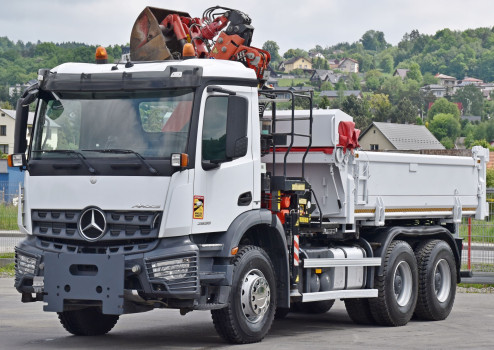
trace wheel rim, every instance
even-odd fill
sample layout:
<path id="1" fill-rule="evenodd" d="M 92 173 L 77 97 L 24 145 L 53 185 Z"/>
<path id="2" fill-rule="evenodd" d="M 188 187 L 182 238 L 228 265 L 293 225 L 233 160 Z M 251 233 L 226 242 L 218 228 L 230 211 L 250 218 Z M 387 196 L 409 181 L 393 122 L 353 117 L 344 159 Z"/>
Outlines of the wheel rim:
<path id="1" fill-rule="evenodd" d="M 451 288 L 451 271 L 448 262 L 444 259 L 440 259 L 437 263 L 434 270 L 434 288 L 436 296 L 439 302 L 445 302 L 449 296 Z"/>
<path id="2" fill-rule="evenodd" d="M 411 269 L 408 263 L 402 260 L 396 267 L 394 272 L 393 279 L 393 285 L 395 297 L 397 302 L 399 306 L 403 306 L 407 305 L 411 298 L 412 294 L 413 286 L 413 282 Z"/>
<path id="3" fill-rule="evenodd" d="M 270 289 L 269 284 L 261 271 L 255 269 L 250 271 L 244 276 L 241 289 L 241 294 L 242 310 L 245 317 L 250 323 L 257 323 L 261 321 L 269 308 L 270 304 Z"/>

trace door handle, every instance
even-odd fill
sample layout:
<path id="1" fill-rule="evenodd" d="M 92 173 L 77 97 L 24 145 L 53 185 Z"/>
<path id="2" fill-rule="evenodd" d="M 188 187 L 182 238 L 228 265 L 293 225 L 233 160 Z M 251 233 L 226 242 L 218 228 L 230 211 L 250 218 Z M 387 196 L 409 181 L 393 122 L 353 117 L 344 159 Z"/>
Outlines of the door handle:
<path id="1" fill-rule="evenodd" d="M 244 193 L 239 196 L 237 204 L 239 205 L 237 206 L 247 206 L 251 204 L 252 200 L 252 194 L 250 191 Z"/>

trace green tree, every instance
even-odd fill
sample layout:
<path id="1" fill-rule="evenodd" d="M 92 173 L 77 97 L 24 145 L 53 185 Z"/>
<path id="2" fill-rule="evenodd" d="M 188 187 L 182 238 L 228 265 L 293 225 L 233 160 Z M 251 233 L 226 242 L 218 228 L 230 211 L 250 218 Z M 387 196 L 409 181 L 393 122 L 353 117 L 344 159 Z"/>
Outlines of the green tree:
<path id="1" fill-rule="evenodd" d="M 303 57 L 308 58 L 308 52 L 305 51 L 301 49 L 297 48 L 298 49 L 290 49 L 284 53 L 283 57 L 286 59 L 289 59 L 295 57 Z"/>
<path id="2" fill-rule="evenodd" d="M 389 100 L 388 95 L 382 94 L 373 94 L 368 97 L 369 107 L 373 116 L 372 120 L 380 122 L 385 122 L 389 120 L 392 106 Z"/>
<path id="3" fill-rule="evenodd" d="M 365 50 L 375 51 L 379 51 L 383 50 L 389 46 L 384 37 L 384 33 L 380 31 L 370 30 L 365 33 L 364 34 L 360 40 Z"/>
<path id="4" fill-rule="evenodd" d="M 380 61 L 379 68 L 385 73 L 392 73 L 394 69 L 394 61 L 393 57 L 389 54 L 385 54 L 387 55 L 383 55 Z"/>
<path id="5" fill-rule="evenodd" d="M 327 96 L 323 96 L 320 101 L 319 104 L 319 108 L 323 109 L 327 109 L 330 105 L 331 103 L 328 97 Z"/>
<path id="6" fill-rule="evenodd" d="M 463 106 L 464 115 L 471 116 L 481 116 L 483 111 L 484 101 L 482 93 L 479 88 L 473 85 L 468 85 L 459 89 L 458 89 L 452 97 L 452 101 L 457 102 L 461 102 Z"/>
<path id="7" fill-rule="evenodd" d="M 423 75 L 423 79 L 422 84 L 425 85 L 438 84 L 438 79 L 434 77 L 433 73 L 427 72 Z"/>
<path id="8" fill-rule="evenodd" d="M 275 41 L 269 40 L 263 44 L 262 49 L 269 52 L 271 56 L 271 60 L 275 62 L 280 62 L 282 59 L 279 53 L 279 49 L 280 49 L 278 45 Z"/>
<path id="9" fill-rule="evenodd" d="M 418 109 L 409 99 L 405 97 L 399 102 L 397 106 L 393 108 L 392 117 L 392 121 L 398 123 L 412 123 L 416 120 L 418 113 Z"/>
<path id="10" fill-rule="evenodd" d="M 460 123 L 458 120 L 458 118 L 451 114 L 444 113 L 440 113 L 435 115 L 431 122 L 429 124 L 429 129 L 440 142 L 447 148 L 452 148 L 451 143 L 448 141 L 453 141 L 453 147 L 454 145 L 454 140 L 460 135 L 461 127 Z"/>
<path id="11" fill-rule="evenodd" d="M 420 66 L 416 63 L 414 62 L 410 64 L 409 72 L 408 70 L 407 74 L 407 78 L 410 79 L 415 80 L 415 81 L 420 83 L 423 81 L 423 77 L 420 70 Z"/>
<path id="12" fill-rule="evenodd" d="M 449 114 L 456 118 L 458 121 L 460 117 L 460 112 L 457 105 L 454 103 L 448 101 L 447 99 L 443 98 L 438 98 L 429 110 L 427 116 L 429 120 L 433 119 L 435 115 L 440 114 Z"/>
<path id="13" fill-rule="evenodd" d="M 383 75 L 380 71 L 376 70 L 371 70 L 366 73 L 365 77 L 366 85 L 367 90 L 372 91 L 376 91 L 380 89 L 382 84 L 383 79 Z"/>
<path id="14" fill-rule="evenodd" d="M 341 107 L 342 111 L 352 116 L 356 125 L 357 129 L 363 129 L 367 127 L 372 121 L 372 115 L 370 110 L 368 101 L 365 99 L 360 99 L 353 95 L 351 95 L 345 98 L 344 97 Z"/>

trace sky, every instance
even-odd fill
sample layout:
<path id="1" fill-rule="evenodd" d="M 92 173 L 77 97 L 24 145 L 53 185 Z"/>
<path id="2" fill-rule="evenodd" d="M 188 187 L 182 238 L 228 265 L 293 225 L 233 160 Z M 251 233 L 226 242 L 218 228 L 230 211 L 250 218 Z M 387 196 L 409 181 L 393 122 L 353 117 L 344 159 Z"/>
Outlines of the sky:
<path id="1" fill-rule="evenodd" d="M 473 28 L 494 26 L 494 1 L 490 0 L 287 0 L 276 1 L 244 0 L 110 0 L 31 0 L 13 1 L 3 0 L 0 12 L 0 37 L 5 36 L 14 41 L 21 40 L 25 42 L 65 42 L 72 41 L 104 46 L 128 43 L 135 19 L 146 6 L 150 6 L 187 12 L 193 17 L 200 17 L 206 8 L 218 5 L 237 9 L 248 14 L 252 19 L 252 24 L 255 28 L 252 46 L 260 47 L 268 40 L 274 40 L 280 47 L 280 55 L 291 48 L 311 49 L 318 45 L 324 47 L 343 42 L 352 43 L 359 40 L 367 30 L 383 31 L 387 42 L 396 45 L 404 35 L 417 28 L 421 34 L 433 34 L 441 29 L 462 30 Z"/>

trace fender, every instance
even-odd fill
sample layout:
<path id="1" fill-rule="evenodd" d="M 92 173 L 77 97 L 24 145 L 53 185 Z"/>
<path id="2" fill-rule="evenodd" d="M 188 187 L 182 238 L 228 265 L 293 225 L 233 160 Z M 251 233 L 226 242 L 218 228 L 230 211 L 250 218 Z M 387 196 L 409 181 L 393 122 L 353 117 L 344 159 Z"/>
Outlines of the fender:
<path id="1" fill-rule="evenodd" d="M 381 245 L 374 253 L 374 257 L 382 257 L 383 252 L 385 252 L 394 239 L 400 236 L 406 238 L 426 237 L 442 239 L 449 245 L 453 252 L 456 262 L 457 276 L 457 280 L 459 283 L 461 279 L 460 274 L 461 256 L 454 238 L 448 229 L 441 226 L 415 226 L 411 227 L 396 226 L 392 227 L 388 227 L 379 229 L 367 237 L 366 238 L 368 241 L 381 243 Z M 383 266 L 381 265 L 377 272 L 379 276 L 383 276 Z"/>
<path id="2" fill-rule="evenodd" d="M 231 224 L 225 233 L 218 237 L 217 243 L 223 243 L 223 250 L 218 254 L 219 257 L 232 258 L 231 249 L 237 247 L 245 235 L 250 233 L 251 229 L 259 228 L 263 230 L 262 235 L 253 235 L 262 239 L 266 244 L 260 245 L 266 252 L 269 256 L 273 264 L 277 278 L 278 290 L 278 307 L 284 308 L 288 308 L 290 304 L 289 291 L 290 286 L 289 279 L 289 262 L 285 232 L 279 219 L 276 217 L 275 225 L 273 227 L 273 214 L 268 210 L 262 209 L 245 212 L 238 216 Z"/>

